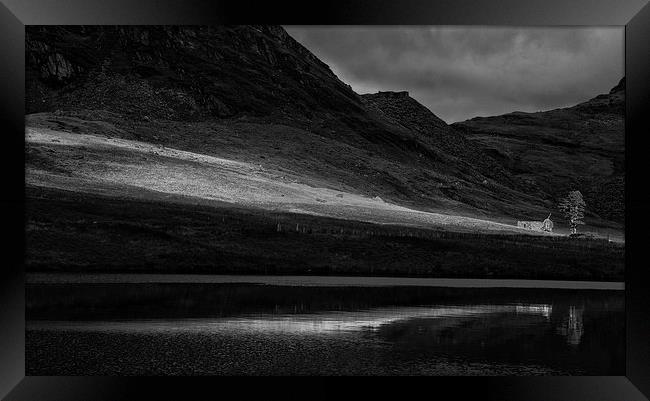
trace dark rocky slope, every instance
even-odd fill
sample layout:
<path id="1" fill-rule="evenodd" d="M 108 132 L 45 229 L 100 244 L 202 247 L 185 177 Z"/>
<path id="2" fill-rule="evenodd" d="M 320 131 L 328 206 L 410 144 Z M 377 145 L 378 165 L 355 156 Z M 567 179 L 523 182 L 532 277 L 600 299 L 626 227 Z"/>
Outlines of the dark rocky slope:
<path id="1" fill-rule="evenodd" d="M 526 183 L 528 192 L 541 198 L 555 201 L 572 189 L 579 189 L 584 195 L 590 216 L 623 223 L 624 217 L 624 157 L 625 79 L 623 78 L 611 91 L 572 107 L 534 113 L 515 112 L 495 117 L 479 117 L 453 124 L 454 128 L 465 134 L 466 138 L 473 142 L 515 176 Z"/>
<path id="2" fill-rule="evenodd" d="M 28 27 L 26 36 L 27 110 L 33 112 L 62 108 L 106 109 L 137 118 L 145 117 L 178 120 L 198 120 L 242 115 L 283 117 L 289 115 L 307 120 L 314 111 L 360 112 L 360 101 L 352 90 L 337 79 L 327 66 L 294 40 L 281 27 L 265 26 L 228 27 L 224 26 L 200 27 L 139 27 L 111 26 L 81 27 Z"/>

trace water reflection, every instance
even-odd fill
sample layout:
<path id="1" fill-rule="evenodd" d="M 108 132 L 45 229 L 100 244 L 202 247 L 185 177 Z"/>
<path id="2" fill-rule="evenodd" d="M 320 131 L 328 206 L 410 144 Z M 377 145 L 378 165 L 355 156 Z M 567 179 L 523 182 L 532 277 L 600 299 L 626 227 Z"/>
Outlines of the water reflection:
<path id="1" fill-rule="evenodd" d="M 457 305 L 448 306 L 388 307 L 354 311 L 332 311 L 307 314 L 303 313 L 281 314 L 249 314 L 233 318 L 162 320 L 143 319 L 128 321 L 83 321 L 79 322 L 51 321 L 32 324 L 32 327 L 47 327 L 63 329 L 110 330 L 126 331 L 133 330 L 158 331 L 162 330 L 214 332 L 224 331 L 299 334 L 334 334 L 347 331 L 377 331 L 383 326 L 394 324 L 408 325 L 412 322 L 421 325 L 423 321 L 442 319 L 450 322 L 485 315 L 511 314 L 518 315 L 539 315 L 549 320 L 552 305 Z"/>
<path id="2" fill-rule="evenodd" d="M 460 321 L 464 318 L 474 318 L 481 315 L 500 314 L 539 315 L 549 319 L 552 305 L 459 305 L 457 306 L 433 306 L 377 308 L 369 310 L 326 312 L 311 314 L 269 315 L 253 315 L 232 319 L 225 319 L 211 323 L 214 328 L 227 329 L 238 331 L 256 331 L 280 333 L 291 333 L 318 334 L 335 333 L 347 331 L 377 331 L 384 326 L 395 324 L 410 324 L 410 322 L 419 322 L 437 319 L 443 319 L 449 321 L 455 320 Z"/>
<path id="3" fill-rule="evenodd" d="M 292 359 L 285 348 L 272 345 L 287 341 L 310 348 L 320 341 L 326 342 L 322 349 L 337 347 L 366 347 L 381 354 L 381 362 L 389 367 L 445 359 L 494 366 L 500 364 L 538 366 L 570 371 L 574 374 L 622 374 L 624 368 L 623 293 L 619 291 L 586 291 L 513 289 L 387 288 L 287 287 L 247 285 L 154 285 L 102 286 L 82 284 L 74 286 L 27 287 L 28 330 L 86 333 L 153 335 L 182 343 L 195 336 L 206 336 L 215 341 L 231 341 L 235 350 L 260 346 L 259 353 L 271 352 L 270 360 Z"/>
<path id="4" fill-rule="evenodd" d="M 565 336 L 568 344 L 575 346 L 579 345 L 584 332 L 583 315 L 584 309 L 571 305 L 569 308 L 568 314 L 562 319 L 562 321 L 556 330 L 558 334 Z"/>
<path id="5" fill-rule="evenodd" d="M 517 305 L 515 311 L 519 314 L 538 314 L 544 316 L 548 321 L 552 312 L 552 305 Z"/>

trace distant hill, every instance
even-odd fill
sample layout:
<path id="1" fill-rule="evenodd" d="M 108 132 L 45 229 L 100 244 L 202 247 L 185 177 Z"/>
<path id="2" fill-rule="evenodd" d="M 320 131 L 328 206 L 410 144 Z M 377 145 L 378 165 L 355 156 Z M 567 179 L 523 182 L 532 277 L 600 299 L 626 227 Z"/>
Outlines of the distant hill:
<path id="1" fill-rule="evenodd" d="M 588 212 L 593 216 L 622 223 L 624 219 L 624 159 L 625 77 L 609 92 L 572 107 L 534 113 L 515 112 L 493 117 L 479 117 L 453 124 L 453 128 L 463 133 L 467 139 L 477 145 L 487 154 L 527 185 L 527 192 L 545 199 L 555 200 L 574 189 L 580 190 L 584 195 Z"/>
<path id="2" fill-rule="evenodd" d="M 622 114 L 614 110 L 620 90 L 569 109 L 534 114 L 518 113 L 448 125 L 404 92 L 384 92 L 360 96 L 335 76 L 329 67 L 277 26 L 162 27 L 158 26 L 27 26 L 26 31 L 26 108 L 30 125 L 135 140 L 262 165 L 298 178 L 304 184 L 348 191 L 423 210 L 500 219 L 543 218 L 554 206 L 557 195 L 580 178 L 588 204 L 615 204 L 617 179 L 622 177 Z M 598 213 L 602 218 L 618 218 L 611 206 L 599 206 Z"/>

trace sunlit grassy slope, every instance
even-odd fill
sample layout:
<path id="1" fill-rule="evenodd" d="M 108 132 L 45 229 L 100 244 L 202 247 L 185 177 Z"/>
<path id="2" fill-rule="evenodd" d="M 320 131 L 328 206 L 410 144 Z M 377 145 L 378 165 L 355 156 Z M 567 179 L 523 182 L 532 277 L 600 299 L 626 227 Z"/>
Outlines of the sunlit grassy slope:
<path id="1" fill-rule="evenodd" d="M 26 132 L 27 154 L 26 178 L 27 214 L 27 268 L 34 271 L 140 271 L 226 273 L 357 274 L 447 277 L 489 277 L 621 280 L 623 270 L 623 246 L 602 240 L 572 240 L 563 236 L 537 234 L 506 224 L 462 216 L 420 211 L 356 193 L 320 186 L 306 178 L 284 173 L 269 166 L 205 155 L 136 141 L 89 134 L 78 134 L 41 128 L 28 128 Z"/>

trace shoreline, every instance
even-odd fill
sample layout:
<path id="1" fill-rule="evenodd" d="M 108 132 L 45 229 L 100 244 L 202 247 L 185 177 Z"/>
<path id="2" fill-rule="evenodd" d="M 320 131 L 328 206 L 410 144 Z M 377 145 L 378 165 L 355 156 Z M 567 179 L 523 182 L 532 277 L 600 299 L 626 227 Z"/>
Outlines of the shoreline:
<path id="1" fill-rule="evenodd" d="M 64 284 L 125 283 L 136 284 L 159 283 L 250 284 L 285 286 L 326 287 L 378 287 L 395 286 L 428 287 L 481 288 L 537 288 L 560 289 L 593 290 L 625 290 L 625 282 L 585 281 L 555 280 L 497 279 L 430 278 L 400 277 L 329 276 L 269 275 L 166 274 L 134 273 L 26 273 L 26 284 Z"/>

